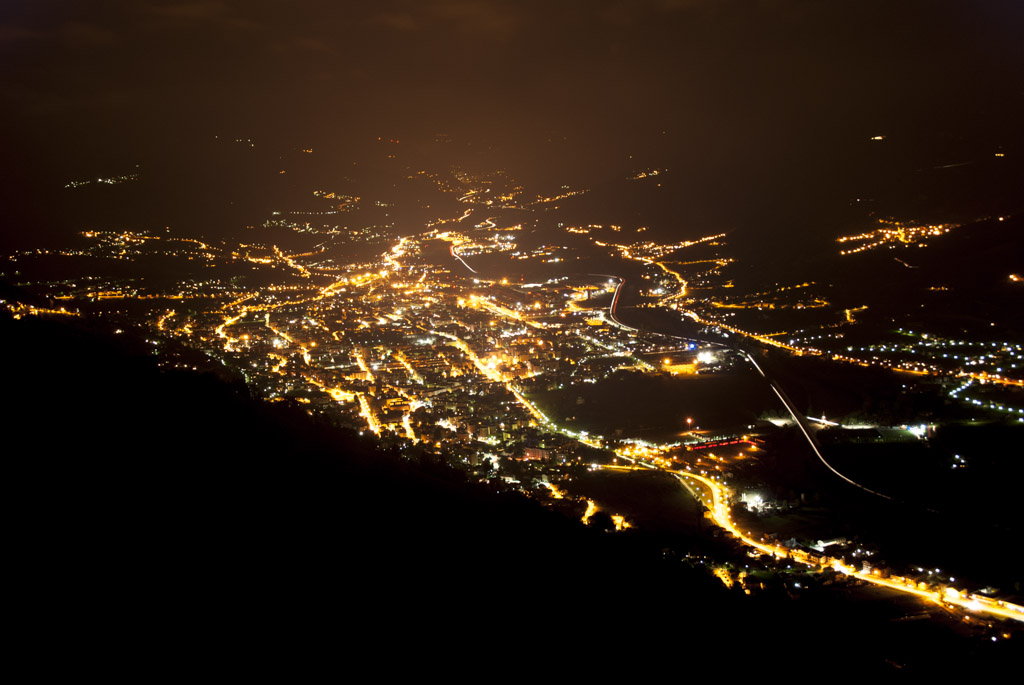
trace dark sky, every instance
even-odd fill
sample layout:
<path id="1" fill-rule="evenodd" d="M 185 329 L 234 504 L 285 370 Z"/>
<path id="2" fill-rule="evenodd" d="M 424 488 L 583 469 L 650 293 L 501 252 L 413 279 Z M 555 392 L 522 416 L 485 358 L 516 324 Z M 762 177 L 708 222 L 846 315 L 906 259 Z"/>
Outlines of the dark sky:
<path id="1" fill-rule="evenodd" d="M 882 133 L 932 162 L 955 161 L 962 150 L 1021 149 L 1024 107 L 1024 3 L 1014 0 L 512 0 L 397 0 L 359 3 L 316 0 L 93 0 L 89 1 L 7 0 L 0 8 L 0 116 L 6 196 L 18 195 L 36 179 L 119 172 L 150 155 L 215 133 L 299 146 L 374 135 L 421 137 L 441 132 L 491 143 L 514 155 L 544 157 L 536 141 L 564 136 L 585 163 L 640 152 L 666 152 L 675 164 L 692 164 L 691 177 L 751 181 L 802 165 L 802 177 L 821 175 L 812 162 L 834 148 L 833 163 L 843 164 L 842 144 Z"/>
<path id="2" fill-rule="evenodd" d="M 131 142 L 217 127 L 300 139 L 348 129 L 394 128 L 397 132 L 443 130 L 491 137 L 552 129 L 630 136 L 629 130 L 667 127 L 714 135 L 778 129 L 785 135 L 801 126 L 837 125 L 867 132 L 882 124 L 918 121 L 926 110 L 929 126 L 1004 126 L 1010 111 L 1021 115 L 1024 7 L 1020 2 L 740 0 L 531 1 L 463 0 L 356 2 L 237 0 L 99 0 L 84 2 L 5 2 L 0 13 L 0 48 L 5 66 L 0 97 L 17 130 L 82 151 L 120 138 Z"/>

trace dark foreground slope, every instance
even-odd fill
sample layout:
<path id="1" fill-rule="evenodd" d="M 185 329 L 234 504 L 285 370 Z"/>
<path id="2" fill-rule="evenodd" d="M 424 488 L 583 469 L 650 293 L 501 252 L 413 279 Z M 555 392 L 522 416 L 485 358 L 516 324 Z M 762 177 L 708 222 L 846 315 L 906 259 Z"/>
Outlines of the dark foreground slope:
<path id="1" fill-rule="evenodd" d="M 731 663 L 730 672 L 759 672 L 772 663 L 816 669 L 845 659 L 857 673 L 876 674 L 901 666 L 927 672 L 936 643 L 958 651 L 967 665 L 987 657 L 986 646 L 960 641 L 947 632 L 887 620 L 890 610 L 852 605 L 837 594 L 808 600 L 745 597 L 663 555 L 641 538 L 597 533 L 518 496 L 490 492 L 429 459 L 387 453 L 357 436 L 315 422 L 299 410 L 253 402 L 244 390 L 211 377 L 161 373 L 138 341 L 47 321 L 4 318 L 0 322 L 7 363 L 6 463 L 11 506 L 7 555 L 20 641 L 45 671 L 70 666 L 82 672 L 194 671 L 203 660 L 214 657 L 222 670 L 250 669 L 299 647 L 330 657 L 338 673 L 370 665 L 380 673 L 466 666 L 533 670 L 539 656 L 553 654 L 572 671 L 662 663 L 662 657 L 688 657 L 690 665 Z"/>

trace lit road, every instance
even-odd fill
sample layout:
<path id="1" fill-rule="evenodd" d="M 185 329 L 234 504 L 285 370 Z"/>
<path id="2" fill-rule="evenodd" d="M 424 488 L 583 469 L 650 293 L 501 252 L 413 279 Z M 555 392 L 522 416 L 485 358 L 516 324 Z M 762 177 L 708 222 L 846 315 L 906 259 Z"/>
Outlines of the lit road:
<path id="1" fill-rule="evenodd" d="M 888 500 L 893 500 L 894 498 L 869 488 L 849 478 L 836 469 L 823 457 L 816 438 L 810 433 L 807 420 L 792 403 L 787 396 L 772 379 L 768 377 L 749 353 L 741 351 L 759 373 L 768 383 L 792 417 L 794 422 L 803 434 L 811 448 L 822 464 L 834 474 L 848 483 L 866 492 Z"/>
<path id="2" fill-rule="evenodd" d="M 714 479 L 686 471 L 657 467 L 637 460 L 635 466 L 601 466 L 605 469 L 627 471 L 643 468 L 665 471 L 675 476 L 687 491 L 702 503 L 710 512 L 713 521 L 746 545 L 780 559 L 789 559 L 808 566 L 819 568 L 831 568 L 837 572 L 877 585 L 917 596 L 941 605 L 952 605 L 972 612 L 983 613 L 1024 622 L 1024 606 L 997 600 L 951 587 L 932 587 L 901 576 L 882 577 L 875 572 L 864 572 L 823 554 L 813 558 L 806 552 L 776 543 L 769 544 L 762 540 L 753 538 L 751 533 L 744 533 L 735 526 L 729 511 L 729 489 Z"/>
<path id="3" fill-rule="evenodd" d="M 450 252 L 453 257 L 464 265 L 467 269 L 473 273 L 478 273 L 476 270 L 469 266 L 461 256 L 457 254 L 455 250 L 455 246 L 453 243 L 450 247 Z"/>
<path id="4" fill-rule="evenodd" d="M 530 415 L 515 407 L 515 416 L 589 446 L 608 447 L 605 438 L 557 425 L 515 387 L 516 382 L 544 374 L 539 364 L 516 362 L 515 348 L 552 343 L 555 358 L 591 369 L 590 360 L 631 355 L 644 348 L 629 342 L 646 336 L 626 336 L 617 330 L 604 339 L 608 326 L 595 326 L 589 315 L 617 328 L 637 331 L 617 318 L 626 277 L 601 275 L 601 289 L 611 293 L 610 303 L 596 311 L 575 307 L 584 289 L 571 283 L 560 287 L 567 298 L 560 313 L 556 298 L 531 309 L 470 292 L 476 286 L 495 287 L 499 279 L 467 278 L 451 283 L 447 274 L 458 270 L 441 250 L 436 260 L 423 256 L 423 242 L 448 241 L 452 258 L 477 275 L 464 258 L 517 249 L 511 235 L 490 217 L 475 225 L 482 231 L 502 230 L 504 238 L 432 230 L 396 240 L 376 261 L 348 265 L 326 258 L 324 251 L 290 254 L 276 246 L 241 245 L 233 252 L 191 241 L 209 253 L 204 259 L 288 268 L 288 281 L 256 288 L 254 292 L 185 290 L 161 295 L 163 299 L 209 298 L 212 306 L 195 342 L 206 348 L 211 341 L 228 353 L 223 360 L 266 382 L 268 392 L 292 385 L 317 388 L 353 415 L 357 412 L 372 433 L 396 433 L 415 442 L 413 413 L 420 402 L 429 402 L 429 393 L 419 399 L 405 386 L 430 386 L 434 365 L 448 363 L 449 378 L 475 372 L 492 383 L 478 385 L 486 393 L 495 393 L 505 406 L 506 389 Z M 865 574 L 823 554 L 787 548 L 737 529 L 729 511 L 732 494 L 713 464 L 699 474 L 681 470 L 670 461 L 672 445 L 622 441 L 615 453 L 640 467 L 670 472 L 707 510 L 711 519 L 743 544 L 766 554 L 836 571 L 950 606 L 1023 620 L 1024 609 L 952 588 L 914 583 L 912 579 Z M 624 260 L 634 260 L 627 301 L 644 279 L 655 281 L 659 292 L 669 291 L 657 304 L 707 326 L 800 354 L 825 354 L 811 347 L 800 347 L 717 322 L 703 307 L 748 308 L 752 303 L 714 302 L 700 294 L 711 270 L 692 268 L 703 261 L 723 266 L 732 260 L 660 261 L 689 246 L 719 239 L 720 235 L 668 245 L 646 241 L 617 246 L 592 239 L 595 245 L 614 248 Z M 402 347 L 349 344 L 377 324 L 407 334 L 417 329 L 448 340 L 461 354 L 443 343 L 433 346 L 439 360 L 406 355 Z M 850 479 L 827 462 L 806 417 L 749 354 L 744 353 L 783 404 L 822 464 L 839 478 L 864 491 L 891 499 Z M 184 311 L 162 310 L 151 313 L 156 331 L 192 335 Z M 460 215 L 427 225 L 459 224 L 490 203 L 485 190 L 473 190 L 459 199 L 472 205 Z M 104 289 L 91 285 L 80 292 L 99 299 L 156 297 L 150 292 L 133 294 L 115 284 Z M 962 370 L 940 372 L 982 382 L 1020 386 L 1024 381 L 979 370 L 971 374 Z M 110 244 L 120 259 L 129 245 L 156 241 L 156 237 L 123 235 Z M 518 256 L 553 263 L 551 245 Z M 451 330 L 470 330 L 465 339 L 433 329 L 451 323 Z M 65 310 L 40 310 L 20 304 L 14 315 L 47 311 L 68 314 Z M 902 368 L 887 366 L 912 373 L 940 375 L 939 369 Z M 400 425 L 395 419 L 395 396 L 404 398 Z M 830 353 L 834 361 L 881 364 Z M 412 384 L 387 382 L 402 369 Z M 537 203 L 549 203 L 584 191 L 572 191 Z M 846 310 L 846 323 L 853 323 L 856 309 Z M 458 309 L 475 309 L 464 322 Z M 633 368 L 654 369 L 640 359 Z M 569 321 L 549 323 L 558 314 Z M 591 502 L 585 520 L 599 505 Z M 375 389 L 355 389 L 376 381 Z M 442 427 L 457 430 L 450 421 Z"/>
<path id="5" fill-rule="evenodd" d="M 609 309 L 609 316 L 613 321 L 621 326 L 625 326 L 616 318 L 615 313 L 619 300 L 621 290 L 625 282 L 625 278 L 618 278 L 618 284 L 615 289 L 614 294 Z"/>
<path id="6" fill-rule="evenodd" d="M 483 362 L 467 343 L 456 336 L 444 332 L 431 330 L 430 333 L 451 340 L 459 350 L 463 352 L 472 362 L 478 371 L 487 379 L 496 382 L 505 384 L 507 388 L 516 397 L 518 401 L 540 421 L 546 423 L 547 419 L 539 410 L 513 387 L 511 382 L 507 379 L 494 367 Z"/>

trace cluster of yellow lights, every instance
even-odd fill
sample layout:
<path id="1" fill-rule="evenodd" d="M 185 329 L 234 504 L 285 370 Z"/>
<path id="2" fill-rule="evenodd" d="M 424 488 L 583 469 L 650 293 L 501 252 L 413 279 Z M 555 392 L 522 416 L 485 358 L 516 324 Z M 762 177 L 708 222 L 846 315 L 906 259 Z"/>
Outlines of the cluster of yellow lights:
<path id="1" fill-rule="evenodd" d="M 79 316 L 78 312 L 69 311 L 64 308 L 57 309 L 38 307 L 21 303 L 5 303 L 15 319 L 19 319 L 23 316 L 57 315 L 70 316 Z"/>
<path id="2" fill-rule="evenodd" d="M 680 363 L 674 364 L 671 359 L 665 358 L 667 359 L 663 359 L 661 369 L 674 375 L 691 375 L 697 372 L 697 363 Z"/>
<path id="3" fill-rule="evenodd" d="M 905 362 L 891 363 L 884 360 L 859 358 L 848 355 L 834 353 L 829 356 L 833 361 L 837 361 L 856 364 L 865 367 L 875 366 L 899 372 L 920 375 L 946 376 L 950 373 L 940 368 L 918 362 Z M 986 372 L 972 372 L 960 371 L 954 375 L 958 378 L 972 378 L 979 381 L 1011 387 L 1024 387 L 1024 380 Z M 818 350 L 809 351 L 815 354 L 822 354 Z"/>
<path id="4" fill-rule="evenodd" d="M 811 348 L 799 348 L 773 339 L 767 336 L 746 331 L 724 323 L 711 321 L 702 318 L 694 312 L 690 311 L 682 311 L 682 313 L 701 325 L 720 328 L 736 334 L 745 336 L 771 346 L 787 350 L 797 355 L 810 354 L 821 354 L 821 351 Z"/>
<path id="5" fill-rule="evenodd" d="M 586 510 L 581 519 L 584 524 L 588 524 L 590 518 L 599 510 L 596 504 L 593 500 L 589 499 L 587 501 L 587 506 Z"/>
<path id="6" fill-rule="evenodd" d="M 902 244 L 907 245 L 915 244 L 921 247 L 926 246 L 925 240 L 930 237 L 941 236 L 958 226 L 954 224 L 942 224 L 919 226 L 884 219 L 879 221 L 882 227 L 870 232 L 849 236 L 844 236 L 837 239 L 838 243 L 870 241 L 853 248 L 841 250 L 840 255 L 852 255 L 886 245 Z"/>
<path id="7" fill-rule="evenodd" d="M 668 453 L 672 445 L 626 444 L 615 448 L 616 457 L 672 473 L 709 508 L 714 521 L 746 544 L 768 554 L 837 571 L 942 603 L 952 604 L 1024 621 L 1024 609 L 951 588 L 931 588 L 900 577 L 880 578 L 877 573 L 863 573 L 834 559 L 759 540 L 737 529 L 728 510 L 730 491 L 717 477 L 675 470 Z M 399 260 L 419 248 L 417 241 L 403 237 L 382 256 L 385 268 L 344 276 L 321 288 L 305 287 L 298 300 L 250 303 L 259 293 L 245 293 L 220 308 L 221 322 L 214 330 L 227 348 L 248 341 L 249 335 L 233 337 L 228 330 L 250 313 L 264 311 L 264 324 L 277 338 L 275 344 L 299 349 L 308 367 L 311 361 L 310 352 L 316 342 L 303 343 L 270 322 L 273 309 L 326 299 L 349 288 L 367 287 L 370 294 L 379 280 L 404 268 Z M 484 359 L 465 341 L 450 333 L 427 331 L 445 339 L 462 352 L 481 376 L 505 386 L 538 423 L 595 446 L 604 446 L 604 438 L 560 429 L 512 385 L 513 378 L 500 370 L 506 358 L 492 353 Z M 924 238 L 948 232 L 953 225 L 908 226 L 895 222 L 882 222 L 885 226 L 863 235 L 840 238 L 838 242 L 872 241 L 842 254 L 850 254 L 886 243 L 923 244 Z M 673 277 L 680 287 L 668 299 L 685 296 L 687 284 L 682 275 L 657 259 L 682 248 L 723 238 L 724 233 L 666 246 L 650 242 L 613 246 L 626 258 L 658 266 L 663 272 Z M 297 261 L 324 251 L 288 255 L 276 246 L 239 246 L 247 251 L 230 253 L 232 257 L 260 264 L 282 264 L 308 279 L 315 273 Z M 358 403 L 359 412 L 372 432 L 380 433 L 383 427 L 367 395 L 333 386 L 302 369 L 296 373 L 340 403 Z M 524 314 L 475 294 L 458 301 L 460 306 L 485 310 L 504 318 L 542 328 L 542 324 L 529 320 Z M 820 352 L 811 348 L 799 348 L 724 324 L 704 320 L 691 311 L 682 312 L 700 324 L 717 327 L 799 354 Z M 86 236 L 128 243 L 162 239 L 144 234 L 89 232 Z M 430 233 L 426 235 L 452 243 L 452 254 L 458 247 L 484 248 L 459 232 Z M 15 314 L 78 314 L 64 309 L 48 310 L 21 304 L 7 307 Z M 358 348 L 351 352 L 364 380 L 372 383 L 375 374 Z M 674 364 L 666 358 L 660 368 L 673 373 L 694 373 L 696 364 Z M 268 351 L 273 373 L 284 374 L 289 357 Z M 982 373 L 966 375 L 983 380 L 1024 386 L 1024 381 Z M 391 355 L 415 380 L 419 375 L 403 351 Z M 756 306 L 772 309 L 785 307 L 771 302 L 743 302 L 729 305 L 714 303 L 725 308 Z M 155 320 L 156 329 L 163 331 L 177 312 L 168 309 Z M 410 412 L 402 415 L 402 433 L 415 441 Z M 588 191 L 582 189 L 535 201 L 551 202 Z M 374 312 L 379 322 L 398 321 L 398 314 Z M 588 500 L 584 523 L 599 509 L 594 501 Z M 458 199 L 474 203 L 482 191 L 472 190 Z M 712 259 L 683 264 L 715 263 L 719 269 L 732 260 Z M 566 494 L 550 483 L 545 483 L 554 498 L 562 499 Z M 131 297 L 118 291 L 103 291 L 95 297 Z M 814 299 L 811 304 L 789 305 L 795 307 L 824 307 L 829 303 Z M 622 516 L 611 517 L 619 530 L 629 526 Z M 212 252 L 217 251 L 196 240 L 164 238 L 193 243 Z M 835 354 L 834 359 L 864 364 L 868 362 Z M 727 570 L 720 568 L 722 582 L 735 582 Z M 435 223 L 457 222 L 470 217 L 471 208 L 460 217 Z M 476 227 L 486 229 L 497 227 L 490 218 Z M 585 233 L 600 226 L 566 229 L 571 232 Z M 847 322 L 853 322 L 853 314 L 863 308 L 845 310 Z M 895 366 L 899 370 L 925 374 L 929 371 Z M 659 169 L 641 173 L 636 178 L 658 175 Z M 412 286 L 398 281 L 390 284 L 400 290 Z M 1016 274 L 1009 276 L 1014 283 L 1022 280 Z M 308 319 L 326 330 L 324 322 Z M 399 388 L 400 394 L 411 400 L 408 392 Z"/>
<path id="8" fill-rule="evenodd" d="M 381 425 L 374 413 L 365 395 L 358 392 L 357 397 L 360 407 L 360 413 L 364 418 L 370 430 L 375 434 L 379 434 L 381 430 Z"/>
<path id="9" fill-rule="evenodd" d="M 717 308 L 730 309 L 756 309 L 761 310 L 766 309 L 771 310 L 780 309 L 810 309 L 827 307 L 831 304 L 827 301 L 819 298 L 816 298 L 808 302 L 800 302 L 791 304 L 759 301 L 751 301 L 732 303 L 713 302 L 712 305 Z"/>
<path id="10" fill-rule="evenodd" d="M 803 550 L 790 548 L 776 542 L 769 543 L 752 537 L 751 533 L 745 533 L 736 527 L 728 508 L 729 490 L 715 479 L 687 471 L 663 469 L 673 474 L 708 507 L 711 516 L 715 523 L 730 533 L 745 544 L 762 552 L 780 559 L 790 559 L 806 565 L 821 568 L 831 568 L 836 571 L 869 582 L 903 592 L 910 593 L 939 604 L 952 604 L 971 611 L 985 613 L 1024 622 L 1024 606 L 989 598 L 973 593 L 949 587 L 935 587 L 907 578 L 896 576 L 884 578 L 875 570 L 862 571 L 825 555 L 812 555 Z M 631 470 L 641 468 L 636 466 L 606 466 L 607 469 Z"/>
<path id="11" fill-rule="evenodd" d="M 855 319 L 854 314 L 868 309 L 867 305 L 856 308 L 846 309 L 845 308 L 844 313 L 845 318 L 848 323 L 855 323 Z"/>
<path id="12" fill-rule="evenodd" d="M 639 180 L 651 177 L 657 176 L 667 171 L 667 169 L 654 168 L 654 169 L 645 170 L 638 173 L 630 177 L 630 180 Z"/>
<path id="13" fill-rule="evenodd" d="M 549 203 L 568 198 L 581 195 L 590 191 L 587 189 L 582 189 L 580 190 L 570 190 L 557 195 L 546 197 L 541 197 L 532 202 L 531 204 L 536 204 Z"/>

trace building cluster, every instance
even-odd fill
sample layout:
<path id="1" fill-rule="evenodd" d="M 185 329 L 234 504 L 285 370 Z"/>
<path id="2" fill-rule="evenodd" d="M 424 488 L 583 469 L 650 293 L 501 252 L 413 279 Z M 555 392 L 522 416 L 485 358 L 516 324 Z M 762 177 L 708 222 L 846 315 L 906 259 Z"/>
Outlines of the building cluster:
<path id="1" fill-rule="evenodd" d="M 616 373 L 683 375 L 727 372 L 746 358 L 723 342 L 732 335 L 801 354 L 959 379 L 950 396 L 1023 417 L 1024 411 L 984 390 L 1022 384 L 1020 344 L 941 339 L 906 332 L 902 340 L 856 346 L 838 342 L 863 308 L 843 310 L 845 319 L 786 330 L 757 330 L 755 316 L 798 316 L 832 307 L 809 282 L 732 296 L 723 233 L 664 245 L 651 239 L 622 242 L 602 239 L 623 229 L 612 225 L 563 226 L 566 244 L 524 241 L 524 212 L 550 210 L 555 202 L 588 192 L 564 187 L 556 194 L 529 201 L 506 175 L 458 172 L 452 177 L 421 172 L 409 178 L 437 185 L 463 213 L 427 222 L 423 231 L 397 238 L 393 219 L 353 227 L 330 224 L 306 215 L 354 212 L 365 204 L 356 196 L 316 190 L 323 209 L 272 214 L 252 241 L 229 244 L 173 235 L 168 231 L 88 231 L 81 247 L 14 254 L 8 261 L 55 256 L 87 260 L 82 274 L 26 284 L 54 306 L 10 305 L 15 315 L 92 313 L 143 326 L 156 347 L 183 346 L 244 377 L 254 394 L 271 401 L 292 401 L 339 424 L 376 434 L 387 444 L 418 447 L 442 455 L 483 479 L 500 478 L 527 491 L 543 487 L 555 494 L 574 470 L 599 466 L 656 468 L 676 472 L 721 527 L 768 555 L 783 552 L 795 561 L 909 586 L 906 578 L 891 578 L 844 543 L 827 552 L 798 544 L 743 537 L 728 514 L 733 481 L 760 446 L 752 435 L 709 435 L 693 425 L 676 444 L 653 444 L 626 438 L 611 425 L 605 434 L 591 434 L 566 424 L 567 408 L 544 406 L 537 398 L 563 389 L 604 380 Z M 573 272 L 556 265 L 573 258 L 572 239 L 627 261 L 640 272 L 636 304 L 677 312 L 693 333 L 686 338 L 639 330 L 615 316 L 625 278 Z M 861 243 L 844 254 L 890 243 L 919 244 L 951 226 L 912 227 L 895 223 L 839 242 Z M 487 278 L 472 266 L 499 257 L 523 272 L 548 274 L 530 281 Z M 281 248 L 279 237 L 298 234 L 318 243 L 300 251 Z M 371 256 L 355 259 L 353 246 L 373 248 Z M 123 261 L 146 266 L 127 276 Z M 393 209 L 393 203 L 377 200 L 372 211 Z M 656 168 L 636 175 L 637 180 L 661 173 Z M 176 366 L 182 357 L 168 354 L 165 363 Z M 515 214 L 513 221 L 500 219 L 500 209 Z M 478 221 L 473 212 L 484 208 L 488 217 Z M 680 259 L 691 248 L 701 254 Z"/>
<path id="2" fill-rule="evenodd" d="M 856 254 L 885 246 L 892 248 L 899 246 L 909 246 L 926 247 L 928 239 L 942 236 L 959 225 L 952 224 L 919 225 L 913 222 L 902 222 L 891 219 L 878 219 L 879 227 L 872 231 L 838 238 L 837 243 L 853 245 L 840 250 L 841 256 Z"/>

